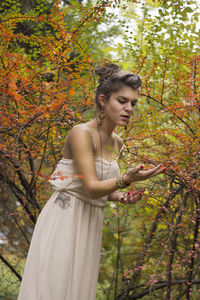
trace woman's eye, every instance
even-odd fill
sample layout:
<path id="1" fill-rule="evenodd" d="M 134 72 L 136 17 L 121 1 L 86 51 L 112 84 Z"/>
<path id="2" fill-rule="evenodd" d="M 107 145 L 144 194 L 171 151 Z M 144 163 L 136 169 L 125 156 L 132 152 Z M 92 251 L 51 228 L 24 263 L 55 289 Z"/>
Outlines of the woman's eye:
<path id="1" fill-rule="evenodd" d="M 119 103 L 124 104 L 126 102 L 122 100 L 118 100 Z"/>
<path id="2" fill-rule="evenodd" d="M 129 102 L 119 99 L 117 99 L 120 104 L 125 104 Z M 136 102 L 131 102 L 131 106 L 134 107 L 136 104 Z"/>

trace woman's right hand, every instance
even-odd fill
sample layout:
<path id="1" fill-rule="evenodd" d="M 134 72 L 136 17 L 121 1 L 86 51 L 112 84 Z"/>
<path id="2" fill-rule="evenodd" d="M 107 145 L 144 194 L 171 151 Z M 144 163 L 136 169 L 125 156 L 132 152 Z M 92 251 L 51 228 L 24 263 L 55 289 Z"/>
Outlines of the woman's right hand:
<path id="1" fill-rule="evenodd" d="M 162 165 L 160 163 L 159 165 L 153 168 L 148 170 L 144 170 L 144 168 L 145 167 L 141 166 L 134 168 L 129 169 L 123 176 L 123 181 L 127 182 L 125 183 L 130 183 L 138 181 L 143 181 L 158 175 L 165 172 L 166 170 L 166 168 L 164 167 L 161 168 Z"/>

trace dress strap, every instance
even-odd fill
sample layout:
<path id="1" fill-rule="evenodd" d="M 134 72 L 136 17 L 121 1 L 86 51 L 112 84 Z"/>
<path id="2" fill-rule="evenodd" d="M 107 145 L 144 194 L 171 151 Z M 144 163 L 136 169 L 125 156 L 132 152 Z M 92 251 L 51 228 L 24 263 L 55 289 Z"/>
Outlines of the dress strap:
<path id="1" fill-rule="evenodd" d="M 123 150 L 125 146 L 124 144 L 123 144 L 119 152 L 120 155 Z"/>
<path id="2" fill-rule="evenodd" d="M 86 124 L 81 124 L 85 126 L 86 126 L 90 133 L 92 137 L 93 143 L 94 154 L 96 154 L 97 147 L 96 144 L 94 137 L 94 135 L 92 129 Z"/>

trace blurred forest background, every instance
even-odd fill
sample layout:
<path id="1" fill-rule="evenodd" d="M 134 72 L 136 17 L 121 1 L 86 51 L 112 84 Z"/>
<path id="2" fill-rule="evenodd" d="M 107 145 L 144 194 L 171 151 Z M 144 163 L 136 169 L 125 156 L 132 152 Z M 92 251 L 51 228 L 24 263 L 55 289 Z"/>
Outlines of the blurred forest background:
<path id="1" fill-rule="evenodd" d="M 118 63 L 124 70 L 129 70 L 140 75 L 143 81 L 140 99 L 134 116 L 127 129 L 118 128 L 117 132 L 123 139 L 126 146 L 119 160 L 119 164 L 122 172 L 129 166 L 144 164 L 146 168 L 162 163 L 167 167 L 166 173 L 150 180 L 132 185 L 133 190 L 140 186 L 145 187 L 146 191 L 142 200 L 135 205 L 121 205 L 117 203 L 110 203 L 106 205 L 100 271 L 96 300 L 171 299 L 200 299 L 200 136 L 200 46 L 199 23 L 200 4 L 198 0 L 117 0 L 99 1 L 65 0 L 61 1 L 47 0 L 2 0 L 0 6 L 0 92 L 1 96 L 0 153 L 0 299 L 9 300 L 16 299 L 31 238 L 38 215 L 53 191 L 48 181 L 58 161 L 62 156 L 62 150 L 66 133 L 76 124 L 88 121 L 95 115 L 94 96 L 97 83 L 93 70 L 97 65 L 108 62 Z"/>

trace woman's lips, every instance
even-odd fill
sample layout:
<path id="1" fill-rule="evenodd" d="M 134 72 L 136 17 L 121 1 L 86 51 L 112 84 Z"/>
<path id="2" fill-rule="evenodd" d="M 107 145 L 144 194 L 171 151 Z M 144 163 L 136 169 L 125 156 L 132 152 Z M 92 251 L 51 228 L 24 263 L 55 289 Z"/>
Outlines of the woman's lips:
<path id="1" fill-rule="evenodd" d="M 129 121 L 129 116 L 124 116 L 122 115 L 121 117 L 122 119 L 127 121 L 128 119 Z"/>

